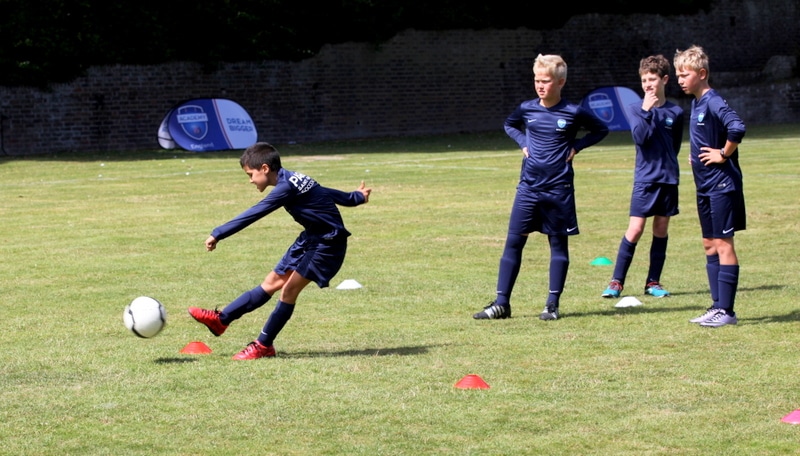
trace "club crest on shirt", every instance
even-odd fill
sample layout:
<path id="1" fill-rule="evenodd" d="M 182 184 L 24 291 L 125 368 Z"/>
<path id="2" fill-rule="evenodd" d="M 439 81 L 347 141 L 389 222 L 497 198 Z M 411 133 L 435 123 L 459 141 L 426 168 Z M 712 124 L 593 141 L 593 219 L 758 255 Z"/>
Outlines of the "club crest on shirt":
<path id="1" fill-rule="evenodd" d="M 671 127 L 673 125 L 674 121 L 674 119 L 670 117 L 668 117 L 665 119 L 665 123 L 667 127 Z"/>
<path id="2" fill-rule="evenodd" d="M 557 125 L 559 129 L 562 129 L 566 127 L 567 123 L 567 121 L 563 119 L 558 119 L 557 121 Z"/>
<path id="3" fill-rule="evenodd" d="M 705 113 L 699 113 L 697 117 L 698 123 L 702 123 L 704 119 L 705 115 Z"/>

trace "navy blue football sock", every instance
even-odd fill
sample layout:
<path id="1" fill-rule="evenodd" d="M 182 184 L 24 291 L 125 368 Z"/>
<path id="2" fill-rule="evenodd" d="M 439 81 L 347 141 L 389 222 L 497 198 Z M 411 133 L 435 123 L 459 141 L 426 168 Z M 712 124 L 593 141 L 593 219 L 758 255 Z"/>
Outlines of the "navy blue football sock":
<path id="1" fill-rule="evenodd" d="M 497 294 L 496 303 L 500 305 L 509 305 L 510 301 L 510 297 L 521 266 L 523 248 L 527 242 L 528 236 L 508 233 L 503 254 L 500 260 L 497 284 Z"/>
<path id="2" fill-rule="evenodd" d="M 623 285 L 636 250 L 637 243 L 632 243 L 623 235 L 619 248 L 615 267 L 612 279 L 618 280 Z"/>
<path id="3" fill-rule="evenodd" d="M 716 255 L 707 255 L 707 264 L 706 266 L 711 296 L 713 304 L 713 307 L 717 307 L 719 302 L 719 273 L 720 269 L 719 256 L 715 254 Z"/>
<path id="4" fill-rule="evenodd" d="M 229 325 L 232 321 L 236 320 L 245 314 L 261 307 L 272 297 L 259 285 L 253 289 L 244 293 L 225 307 L 220 314 L 220 321 L 225 325 Z"/>
<path id="5" fill-rule="evenodd" d="M 550 247 L 549 289 L 549 295 L 547 301 L 548 304 L 552 304 L 559 305 L 559 300 L 565 284 L 569 266 L 568 236 L 548 236 Z"/>
<path id="6" fill-rule="evenodd" d="M 735 298 L 738 286 L 739 274 L 739 265 L 719 265 L 719 308 L 725 309 L 729 315 L 734 315 L 734 306 Z"/>
<path id="7" fill-rule="evenodd" d="M 666 259 L 666 253 L 668 241 L 668 237 L 664 237 L 662 238 L 653 236 L 650 251 L 650 262 L 647 283 L 654 282 L 660 282 L 660 278 Z"/>
<path id="8" fill-rule="evenodd" d="M 257 339 L 261 343 L 265 346 L 269 346 L 273 344 L 274 340 L 284 326 L 292 316 L 295 306 L 294 304 L 288 304 L 279 300 Z"/>

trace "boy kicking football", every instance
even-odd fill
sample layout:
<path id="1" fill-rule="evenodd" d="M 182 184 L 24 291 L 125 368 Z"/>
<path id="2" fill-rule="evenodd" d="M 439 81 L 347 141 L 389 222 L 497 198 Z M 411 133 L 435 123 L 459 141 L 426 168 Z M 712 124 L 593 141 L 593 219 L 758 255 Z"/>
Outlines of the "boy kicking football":
<path id="1" fill-rule="evenodd" d="M 322 186 L 306 175 L 282 168 L 279 152 L 269 143 L 260 142 L 246 149 L 240 159 L 240 165 L 260 193 L 270 186 L 275 187 L 265 198 L 227 223 L 214 229 L 205 242 L 206 250 L 214 251 L 219 241 L 231 236 L 282 206 L 304 229 L 260 285 L 244 293 L 220 311 L 191 307 L 187 310 L 193 318 L 204 325 L 216 336 L 222 335 L 233 321 L 261 307 L 277 292 L 281 292 L 280 298 L 257 338 L 232 358 L 238 360 L 247 360 L 276 356 L 273 341 L 292 316 L 299 294 L 309 283 L 314 282 L 321 288 L 327 287 L 344 262 L 347 246 L 347 239 L 351 234 L 345 227 L 337 205 L 356 206 L 368 202 L 371 191 L 362 181 L 357 190 L 348 193 Z"/>

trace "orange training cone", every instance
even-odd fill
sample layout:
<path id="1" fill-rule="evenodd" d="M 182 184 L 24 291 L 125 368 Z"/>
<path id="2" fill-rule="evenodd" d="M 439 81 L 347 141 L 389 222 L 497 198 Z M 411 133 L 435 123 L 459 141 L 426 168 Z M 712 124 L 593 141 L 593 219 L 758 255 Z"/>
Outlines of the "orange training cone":
<path id="1" fill-rule="evenodd" d="M 800 424 L 800 409 L 794 411 L 783 417 L 781 421 L 786 423 L 793 424 Z"/>
<path id="2" fill-rule="evenodd" d="M 489 389 L 490 387 L 481 377 L 475 374 L 469 374 L 464 377 L 459 381 L 455 385 L 456 388 L 465 389 Z"/>
<path id="3" fill-rule="evenodd" d="M 193 341 L 186 345 L 180 352 L 184 354 L 208 354 L 212 352 L 212 351 L 205 343 L 197 341 Z"/>

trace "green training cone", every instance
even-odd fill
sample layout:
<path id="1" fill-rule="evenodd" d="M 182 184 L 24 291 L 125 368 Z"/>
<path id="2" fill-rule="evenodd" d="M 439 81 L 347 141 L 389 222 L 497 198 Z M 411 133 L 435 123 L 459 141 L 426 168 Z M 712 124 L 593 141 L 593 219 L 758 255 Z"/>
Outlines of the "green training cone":
<path id="1" fill-rule="evenodd" d="M 601 266 L 610 265 L 614 263 L 609 259 L 605 257 L 598 257 L 591 261 L 590 265 Z"/>

